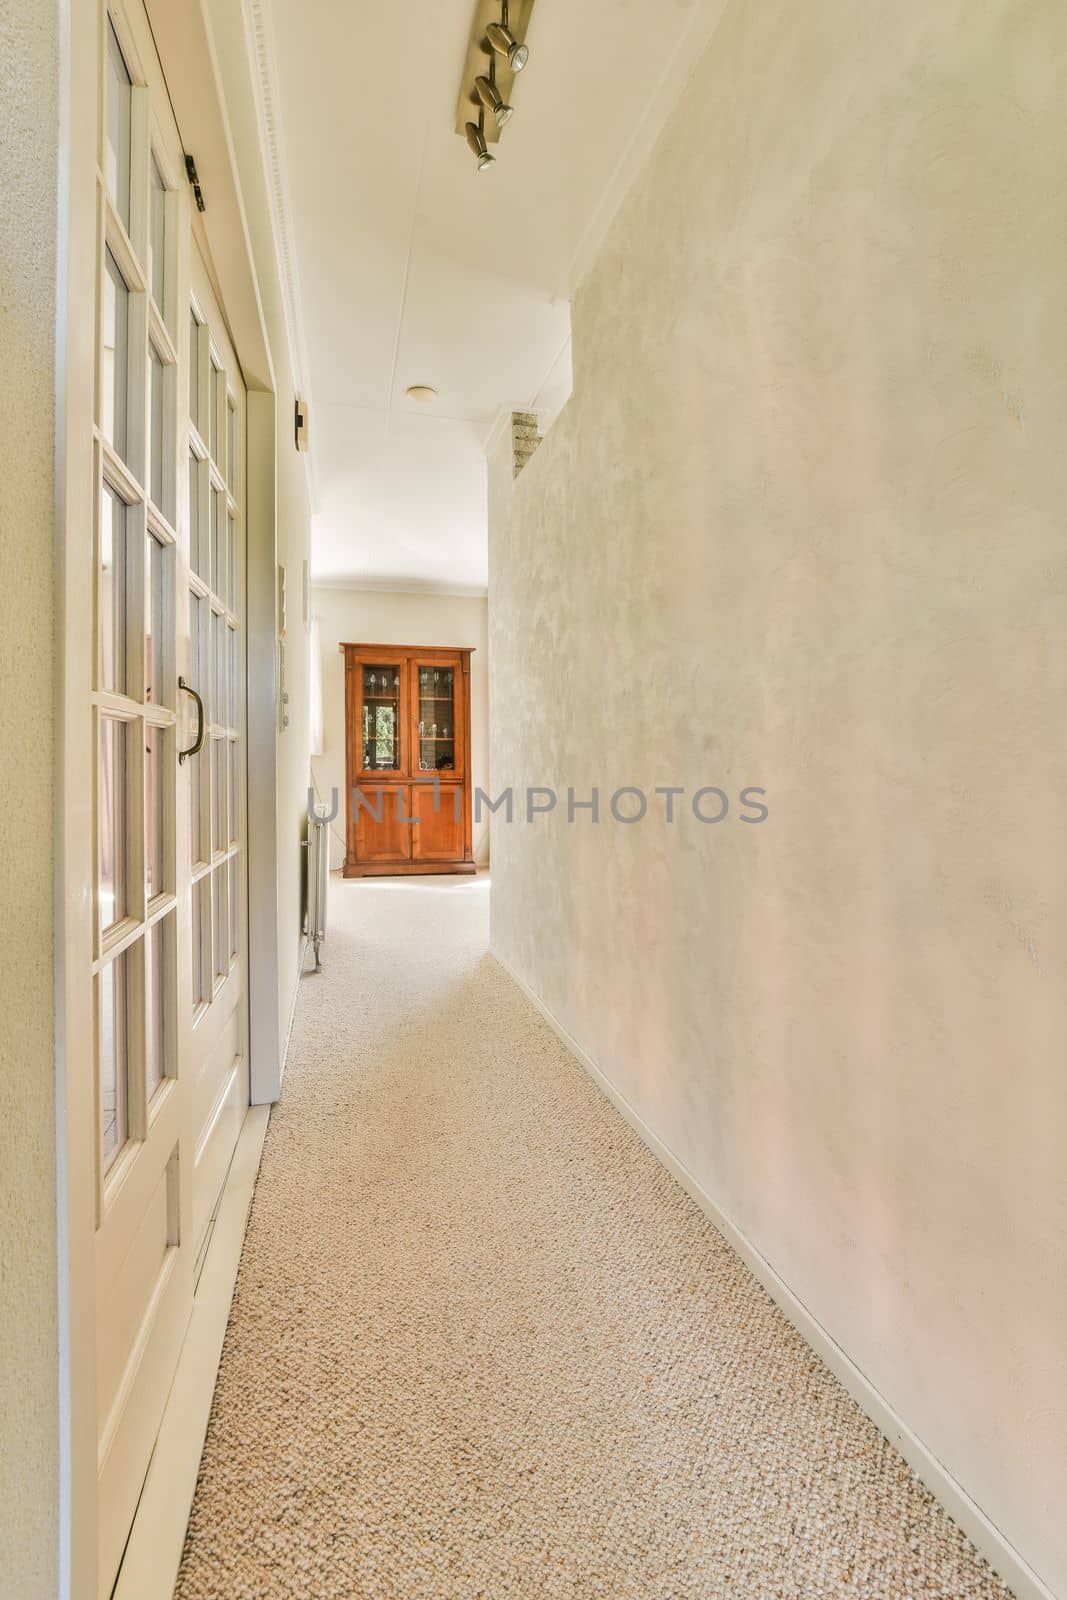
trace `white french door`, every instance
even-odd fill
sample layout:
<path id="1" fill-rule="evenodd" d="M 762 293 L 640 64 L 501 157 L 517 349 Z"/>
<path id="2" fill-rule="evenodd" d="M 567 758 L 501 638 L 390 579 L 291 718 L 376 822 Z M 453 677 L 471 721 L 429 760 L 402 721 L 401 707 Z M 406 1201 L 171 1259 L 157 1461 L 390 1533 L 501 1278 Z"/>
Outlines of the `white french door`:
<path id="1" fill-rule="evenodd" d="M 197 1267 L 248 1101 L 244 797 L 245 388 L 198 246 L 181 144 L 141 0 L 115 0 L 99 12 L 100 116 L 97 170 L 97 308 L 93 443 L 94 667 L 90 698 L 94 748 L 93 1127 L 95 1326 L 99 1595 L 111 1594 L 192 1308 Z"/>
<path id="2" fill-rule="evenodd" d="M 179 844 L 190 885 L 190 995 L 181 1030 L 181 1054 L 186 1063 L 192 1138 L 192 1243 L 198 1261 L 249 1101 L 245 952 L 245 659 L 244 612 L 246 543 L 243 511 L 246 392 L 199 249 L 193 244 L 189 321 L 188 562 L 185 572 L 188 612 L 188 646 L 180 696 L 195 709 L 185 760 L 189 825 Z"/>

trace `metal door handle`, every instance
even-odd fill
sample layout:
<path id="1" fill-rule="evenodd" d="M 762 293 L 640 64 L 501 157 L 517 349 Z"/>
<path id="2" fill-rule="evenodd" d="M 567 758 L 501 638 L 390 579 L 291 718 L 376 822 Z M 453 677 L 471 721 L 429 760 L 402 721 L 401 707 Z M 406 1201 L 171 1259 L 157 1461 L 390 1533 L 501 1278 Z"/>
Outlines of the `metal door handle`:
<path id="1" fill-rule="evenodd" d="M 205 724 L 204 705 L 201 695 L 180 675 L 178 681 L 179 689 L 189 694 L 193 699 L 197 709 L 198 723 L 195 741 L 189 748 L 178 752 L 179 763 L 183 764 L 186 758 L 198 754 L 203 746 L 205 734 Z"/>

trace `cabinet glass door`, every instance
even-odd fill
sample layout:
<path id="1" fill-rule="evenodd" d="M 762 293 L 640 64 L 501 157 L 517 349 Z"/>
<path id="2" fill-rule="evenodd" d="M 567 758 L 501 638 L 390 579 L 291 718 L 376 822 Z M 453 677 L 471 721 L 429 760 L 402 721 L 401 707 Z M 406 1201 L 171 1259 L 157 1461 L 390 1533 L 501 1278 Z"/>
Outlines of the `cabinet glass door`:
<path id="1" fill-rule="evenodd" d="M 419 664 L 417 668 L 417 703 L 418 771 L 449 773 L 456 771 L 456 700 L 455 669 L 449 666 Z"/>
<path id="2" fill-rule="evenodd" d="M 386 664 L 363 663 L 359 669 L 361 674 L 362 770 L 366 772 L 399 773 L 403 768 L 403 751 L 404 731 L 402 726 L 403 682 L 404 669 L 400 663 Z"/>

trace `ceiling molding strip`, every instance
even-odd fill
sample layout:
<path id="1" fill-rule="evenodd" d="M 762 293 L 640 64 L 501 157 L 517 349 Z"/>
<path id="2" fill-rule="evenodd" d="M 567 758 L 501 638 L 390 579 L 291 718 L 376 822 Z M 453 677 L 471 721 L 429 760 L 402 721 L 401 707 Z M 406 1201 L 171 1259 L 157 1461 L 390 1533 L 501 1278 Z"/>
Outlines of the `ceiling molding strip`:
<path id="1" fill-rule="evenodd" d="M 567 281 L 559 286 L 560 298 L 572 299 L 597 257 L 619 207 L 657 141 L 719 25 L 727 0 L 694 0 L 691 16 L 657 81 L 610 177 L 572 256 Z"/>
<path id="2" fill-rule="evenodd" d="M 298 264 L 293 238 L 288 173 L 282 124 L 278 103 L 276 57 L 270 0 L 244 0 L 245 25 L 253 71 L 253 87 L 283 301 L 289 354 L 298 397 L 307 403 L 312 418 L 312 449 L 304 455 L 313 512 L 319 506 L 313 461 L 315 432 L 306 339 L 304 331 Z"/>
<path id="3" fill-rule="evenodd" d="M 488 584 L 459 584 L 429 579 L 419 582 L 410 578 L 384 578 L 380 579 L 337 576 L 311 576 L 310 583 L 311 589 L 365 594 L 400 595 L 446 598 L 485 599 L 488 593 Z"/>

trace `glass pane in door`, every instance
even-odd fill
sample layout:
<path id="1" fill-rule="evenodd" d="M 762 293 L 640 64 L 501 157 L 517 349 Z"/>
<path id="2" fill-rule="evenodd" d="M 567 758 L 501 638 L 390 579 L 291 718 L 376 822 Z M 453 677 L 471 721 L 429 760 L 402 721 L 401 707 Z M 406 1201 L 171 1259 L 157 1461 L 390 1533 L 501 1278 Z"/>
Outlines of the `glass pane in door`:
<path id="1" fill-rule="evenodd" d="M 166 191 L 158 165 L 153 155 L 150 165 L 149 279 L 153 298 L 162 313 L 165 309 Z"/>
<path id="2" fill-rule="evenodd" d="M 228 657 L 229 701 L 231 716 L 231 727 L 238 728 L 241 718 L 240 679 L 239 635 L 236 628 L 230 628 L 228 633 L 229 641 Z"/>
<path id="3" fill-rule="evenodd" d="M 164 812 L 163 799 L 165 734 L 163 729 L 150 726 L 145 729 L 145 876 L 146 899 L 150 900 L 164 891 Z"/>
<path id="4" fill-rule="evenodd" d="M 418 727 L 419 749 L 418 770 L 423 771 L 451 771 L 455 769 L 455 698 L 454 669 L 450 667 L 418 666 Z"/>
<path id="5" fill-rule="evenodd" d="M 190 349 L 189 378 L 189 406 L 190 418 L 194 426 L 200 431 L 200 325 L 194 313 L 190 310 L 189 327 Z"/>
<path id="6" fill-rule="evenodd" d="M 364 770 L 397 771 L 401 765 L 401 671 L 399 665 L 363 665 L 363 718 Z"/>
<path id="7" fill-rule="evenodd" d="M 205 874 L 192 885 L 192 999 L 194 1011 L 205 1001 L 210 999 L 211 986 L 208 977 L 210 962 L 211 915 L 210 876 Z M 207 943 L 207 959 L 205 962 L 205 939 Z"/>
<path id="8" fill-rule="evenodd" d="M 229 971 L 231 946 L 229 900 L 229 880 L 228 863 L 224 863 L 213 872 L 214 947 L 214 977 L 218 979 L 225 978 Z"/>
<path id="9" fill-rule="evenodd" d="M 150 496 L 156 507 L 168 514 L 170 509 L 164 502 L 165 466 L 165 365 L 151 342 L 149 348 L 150 384 L 149 477 Z"/>
<path id="10" fill-rule="evenodd" d="M 237 606 L 236 543 L 235 520 L 231 513 L 227 518 L 227 533 L 225 567 L 227 582 L 225 598 L 230 610 L 234 610 Z"/>
<path id="11" fill-rule="evenodd" d="M 215 593 L 221 597 L 225 591 L 225 579 L 224 568 L 226 556 L 226 547 L 221 531 L 224 515 L 224 492 L 213 489 L 211 493 L 211 536 L 212 546 L 211 569 L 211 585 Z"/>
<path id="12" fill-rule="evenodd" d="M 101 934 L 127 915 L 126 826 L 127 723 L 103 717 L 100 722 L 97 776 L 97 851 L 98 929 Z"/>
<path id="13" fill-rule="evenodd" d="M 211 611 L 211 635 L 212 641 L 214 697 L 211 720 L 222 727 L 228 727 L 230 723 L 228 654 L 227 649 L 227 626 L 225 617 L 217 611 Z"/>
<path id="14" fill-rule="evenodd" d="M 212 359 L 210 363 L 209 420 L 209 448 L 212 456 L 217 462 L 221 456 L 219 432 L 219 393 L 220 369 Z"/>
<path id="15" fill-rule="evenodd" d="M 104 482 L 101 493 L 99 536 L 98 613 L 98 682 L 102 689 L 118 693 L 126 693 L 127 579 L 127 506 Z"/>
<path id="16" fill-rule="evenodd" d="M 230 917 L 230 956 L 231 962 L 236 959 L 238 952 L 239 895 L 238 855 L 231 855 L 228 861 Z"/>
<path id="17" fill-rule="evenodd" d="M 107 33 L 106 130 L 104 161 L 104 174 L 108 192 L 127 231 L 131 221 L 131 136 L 132 90 L 131 79 L 112 23 L 108 17 Z"/>
<path id="18" fill-rule="evenodd" d="M 201 538 L 202 523 L 201 512 L 201 478 L 206 469 L 194 452 L 190 452 L 189 463 L 189 539 L 190 561 L 192 568 L 201 577 L 205 576 L 207 568 L 206 541 Z"/>
<path id="19" fill-rule="evenodd" d="M 164 1078 L 169 1075 L 167 1057 L 166 1023 L 167 1017 L 168 954 L 175 921 L 173 913 L 157 923 L 150 929 L 146 939 L 145 962 L 146 1090 L 149 1101 Z"/>
<path id="20" fill-rule="evenodd" d="M 165 693 L 163 679 L 164 633 L 166 622 L 164 607 L 166 572 L 166 553 L 161 543 L 150 531 L 147 535 L 145 569 L 145 702 L 167 705 L 169 696 Z"/>
<path id="21" fill-rule="evenodd" d="M 230 807 L 230 832 L 228 844 L 237 844 L 239 832 L 238 828 L 240 796 L 239 785 L 238 744 L 236 739 L 229 741 L 229 785 Z"/>
<path id="22" fill-rule="evenodd" d="M 211 759 L 211 786 L 213 799 L 211 822 L 211 849 L 213 857 L 227 848 L 229 835 L 227 793 L 229 772 L 227 754 L 227 741 L 218 736 L 213 736 L 210 741 Z"/>
<path id="23" fill-rule="evenodd" d="M 99 356 L 100 364 L 100 422 L 103 437 L 123 459 L 127 458 L 127 422 L 129 311 L 130 292 L 111 251 L 106 249 L 104 265 L 102 319 Z"/>
<path id="24" fill-rule="evenodd" d="M 128 1054 L 129 1035 L 127 1007 L 127 952 L 115 958 L 100 974 L 98 980 L 99 1073 L 98 1078 L 101 1158 L 104 1171 L 127 1140 L 127 1112 Z"/>

